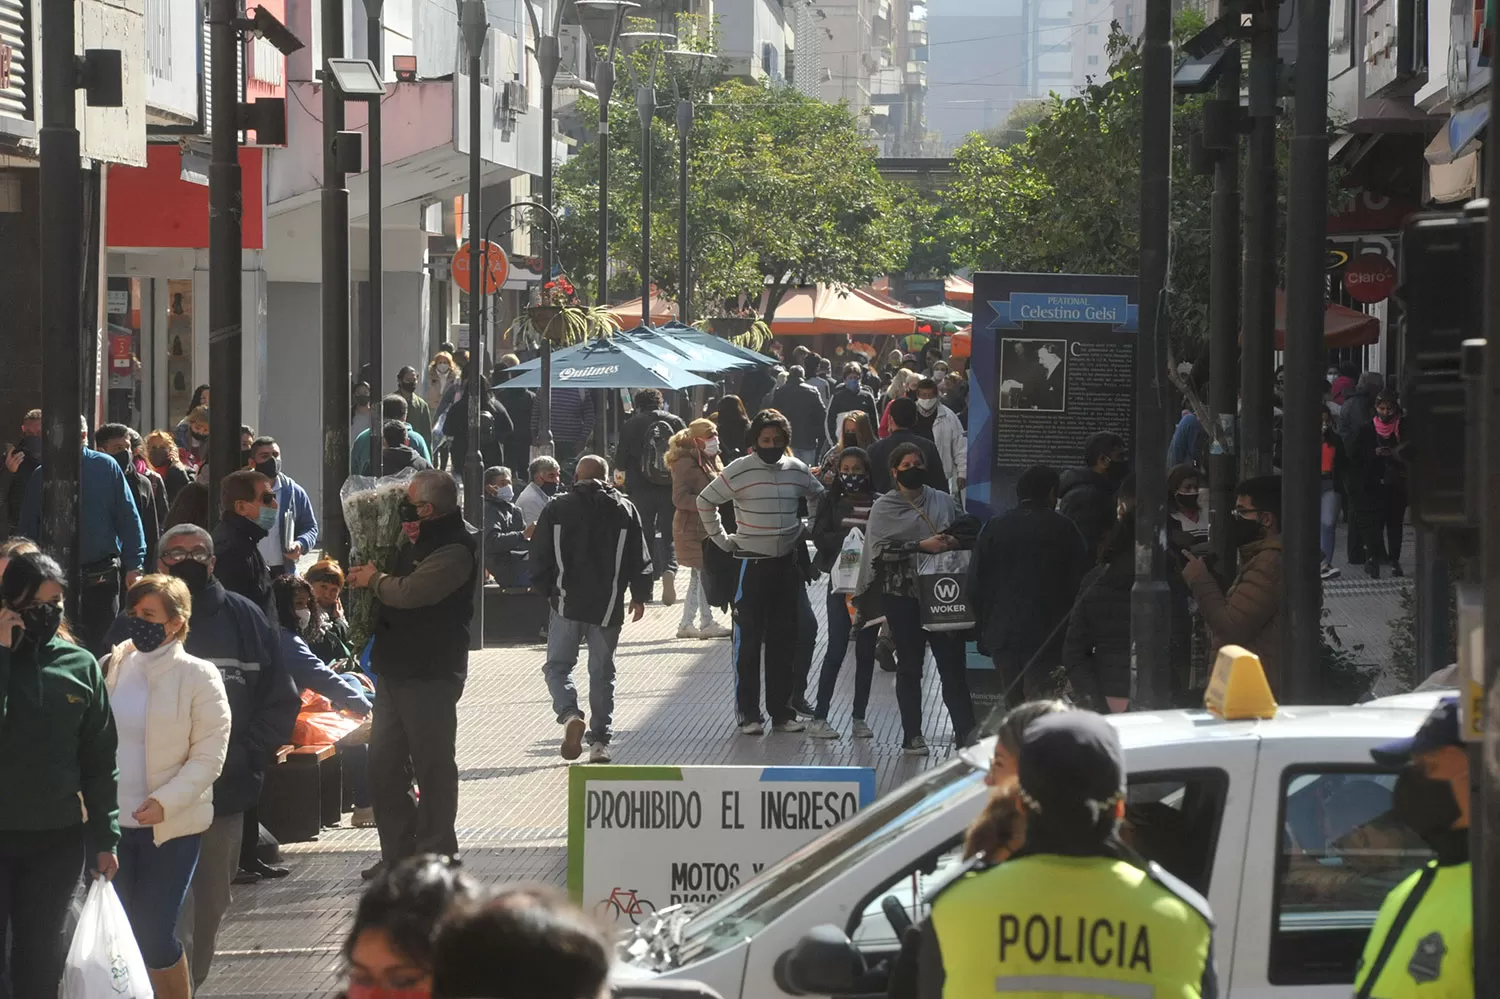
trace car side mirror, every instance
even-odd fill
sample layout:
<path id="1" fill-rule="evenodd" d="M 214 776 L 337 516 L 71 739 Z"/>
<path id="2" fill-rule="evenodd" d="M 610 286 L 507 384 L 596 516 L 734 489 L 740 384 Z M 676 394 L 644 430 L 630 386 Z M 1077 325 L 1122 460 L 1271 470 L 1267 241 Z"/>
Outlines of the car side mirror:
<path id="1" fill-rule="evenodd" d="M 811 928 L 791 950 L 785 952 L 777 959 L 773 972 L 776 983 L 783 991 L 795 995 L 846 995 L 856 992 L 866 969 L 863 957 L 845 932 L 835 925 L 827 924 Z"/>

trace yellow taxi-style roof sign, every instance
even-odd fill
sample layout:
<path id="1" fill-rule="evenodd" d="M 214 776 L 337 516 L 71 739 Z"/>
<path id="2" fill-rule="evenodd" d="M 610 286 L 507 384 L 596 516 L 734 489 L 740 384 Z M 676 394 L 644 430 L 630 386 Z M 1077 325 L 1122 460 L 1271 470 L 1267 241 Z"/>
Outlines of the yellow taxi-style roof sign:
<path id="1" fill-rule="evenodd" d="M 1219 650 L 1211 678 L 1205 694 L 1205 707 L 1213 714 L 1227 720 L 1273 718 L 1278 710 L 1258 656 L 1239 645 L 1226 645 Z"/>

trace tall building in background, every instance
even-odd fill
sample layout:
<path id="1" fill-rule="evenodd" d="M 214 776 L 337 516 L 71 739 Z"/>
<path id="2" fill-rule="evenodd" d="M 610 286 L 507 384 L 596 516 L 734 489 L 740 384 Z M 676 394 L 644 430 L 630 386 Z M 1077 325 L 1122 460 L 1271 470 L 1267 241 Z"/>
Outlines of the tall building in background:
<path id="1" fill-rule="evenodd" d="M 927 119 L 938 153 L 948 153 L 963 143 L 970 133 L 1001 126 L 1017 103 L 1033 95 L 1027 78 L 1032 47 L 1028 43 L 1026 7 L 1036 0 L 929 0 L 927 22 L 929 43 Z"/>
<path id="2" fill-rule="evenodd" d="M 1091 79 L 1097 82 L 1107 75 L 1110 63 L 1108 44 L 1114 25 L 1131 39 L 1139 39 L 1144 29 L 1144 0 L 1073 0 L 1073 34 L 1072 38 L 1073 84 L 1075 91 L 1086 87 Z M 1174 10 L 1187 6 L 1200 6 L 1190 1 L 1185 2 L 1174 2 Z"/>
<path id="3" fill-rule="evenodd" d="M 1090 5 L 1089 0 L 1025 0 L 1026 31 L 1028 47 L 1026 69 L 1028 96 L 1044 97 L 1053 92 L 1065 97 L 1074 93 L 1073 47 L 1074 39 L 1074 9 L 1081 6 L 1086 10 Z M 1094 6 L 1107 7 L 1107 0 L 1096 0 Z"/>

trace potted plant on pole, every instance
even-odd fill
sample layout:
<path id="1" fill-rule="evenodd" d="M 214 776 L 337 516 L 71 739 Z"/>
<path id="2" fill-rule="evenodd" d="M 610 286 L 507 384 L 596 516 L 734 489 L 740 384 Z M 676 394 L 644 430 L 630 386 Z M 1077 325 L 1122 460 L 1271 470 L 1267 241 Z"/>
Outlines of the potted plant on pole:
<path id="1" fill-rule="evenodd" d="M 527 307 L 523 315 L 523 331 L 530 331 L 539 339 L 545 339 L 556 345 L 566 345 L 583 341 L 597 335 L 609 335 L 618 329 L 618 324 L 604 307 L 587 307 L 580 304 L 575 287 L 564 273 L 556 278 L 545 282 L 539 290 L 536 302 Z"/>
<path id="2" fill-rule="evenodd" d="M 707 330 L 733 343 L 758 351 L 772 336 L 771 330 L 755 309 L 747 305 L 732 304 L 724 307 L 723 314 L 703 319 L 701 323 Z"/>

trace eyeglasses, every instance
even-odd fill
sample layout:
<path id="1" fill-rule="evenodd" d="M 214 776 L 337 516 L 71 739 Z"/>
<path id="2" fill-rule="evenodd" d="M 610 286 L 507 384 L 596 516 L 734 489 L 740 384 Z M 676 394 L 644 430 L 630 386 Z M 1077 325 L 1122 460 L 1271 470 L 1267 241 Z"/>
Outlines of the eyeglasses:
<path id="1" fill-rule="evenodd" d="M 277 505 L 277 501 L 275 495 L 270 492 L 260 494 L 260 502 L 262 506 L 273 507 Z"/>
<path id="2" fill-rule="evenodd" d="M 174 548 L 160 552 L 159 560 L 169 565 L 174 565 L 186 560 L 191 560 L 205 565 L 213 559 L 213 555 L 202 549 L 187 550 Z"/>
<path id="3" fill-rule="evenodd" d="M 1235 507 L 1233 511 L 1234 516 L 1243 520 L 1253 520 L 1264 511 L 1254 508 L 1249 508 Z"/>

